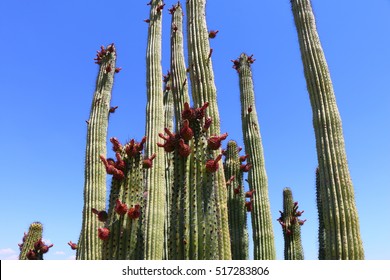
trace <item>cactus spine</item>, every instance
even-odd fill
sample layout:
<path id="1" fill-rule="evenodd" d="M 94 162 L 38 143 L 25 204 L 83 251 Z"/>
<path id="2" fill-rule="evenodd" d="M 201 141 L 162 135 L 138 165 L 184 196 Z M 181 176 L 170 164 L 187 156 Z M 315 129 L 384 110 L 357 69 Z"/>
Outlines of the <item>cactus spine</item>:
<path id="1" fill-rule="evenodd" d="M 238 147 L 236 141 L 230 140 L 227 145 L 226 154 L 224 165 L 225 178 L 228 178 L 227 183 L 228 200 L 227 201 L 229 213 L 229 225 L 231 240 L 232 260 L 246 260 L 249 258 L 249 254 L 248 250 L 249 246 L 247 223 L 247 214 L 244 188 L 243 181 L 243 173 L 240 168 L 241 162 L 238 151 Z"/>
<path id="2" fill-rule="evenodd" d="M 280 210 L 281 216 L 278 220 L 281 225 L 283 230 L 284 240 L 284 256 L 285 260 L 303 260 L 304 258 L 303 249 L 301 239 L 301 234 L 300 227 L 304 224 L 305 220 L 300 220 L 299 218 L 304 211 L 298 211 L 298 203 L 294 202 L 292 192 L 290 188 L 284 188 L 283 191 L 283 213 Z"/>
<path id="3" fill-rule="evenodd" d="M 96 83 L 96 87 L 92 103 L 89 120 L 87 122 L 88 126 L 87 131 L 87 140 L 85 162 L 84 204 L 83 209 L 82 227 L 79 239 L 76 259 L 94 260 L 102 259 L 101 250 L 102 243 L 96 232 L 100 224 L 97 216 L 92 213 L 91 209 L 105 209 L 106 197 L 106 171 L 99 158 L 100 155 L 106 155 L 106 149 L 107 133 L 111 94 L 113 85 L 116 59 L 116 51 L 114 45 L 112 44 L 106 48 L 102 47 L 96 58 L 96 63 L 100 65 L 99 71 Z"/>
<path id="4" fill-rule="evenodd" d="M 146 156 L 149 158 L 155 155 L 155 162 L 151 168 L 146 170 L 146 174 L 145 179 L 147 195 L 146 205 L 145 236 L 145 259 L 150 260 L 159 260 L 163 259 L 165 211 L 165 196 L 166 192 L 165 177 L 165 161 L 163 151 L 157 147 L 157 143 L 159 139 L 158 133 L 164 129 L 164 118 L 163 95 L 162 82 L 161 53 L 162 16 L 163 2 L 159 0 L 152 0 L 150 3 L 150 10 L 148 34 L 148 43 L 146 56 L 147 66 L 147 97 L 146 120 L 146 131 L 147 139 L 145 151 Z"/>
<path id="5" fill-rule="evenodd" d="M 206 134 L 208 136 L 212 135 L 219 136 L 220 132 L 219 113 L 217 103 L 216 90 L 211 58 L 212 50 L 209 44 L 209 35 L 206 22 L 205 11 L 206 0 L 190 0 L 186 2 L 187 18 L 187 26 L 188 36 L 187 36 L 189 60 L 189 68 L 191 83 L 192 98 L 196 107 L 200 107 L 208 101 L 209 106 L 207 116 L 211 118 L 212 122 L 210 127 Z M 221 160 L 217 163 L 219 169 L 208 178 L 213 181 L 215 188 L 213 196 L 215 197 L 216 216 L 218 245 L 215 249 L 218 250 L 219 259 L 231 259 L 230 241 L 228 221 L 228 216 L 226 203 L 227 197 L 225 179 Z M 218 149 L 212 153 L 214 159 L 218 157 L 220 150 Z"/>
<path id="6" fill-rule="evenodd" d="M 251 215 L 252 221 L 254 249 L 254 259 L 276 259 L 274 240 L 274 235 L 268 193 L 268 183 L 265 166 L 262 143 L 255 103 L 252 75 L 250 65 L 254 61 L 251 55 L 249 58 L 246 54 L 241 54 L 238 60 L 233 61 L 239 76 L 241 107 L 241 114 L 243 134 L 245 149 L 245 153 L 249 155 L 248 162 L 252 167 L 248 174 L 248 182 L 251 191 L 254 191 Z"/>
<path id="7" fill-rule="evenodd" d="M 330 75 L 327 64 L 316 28 L 315 20 L 310 1 L 306 0 L 291 0 L 292 9 L 298 36 L 306 81 L 313 113 L 313 122 L 315 133 L 320 175 L 320 189 L 326 240 L 325 259 L 364 259 L 364 254 L 360 232 L 359 221 L 355 202 L 353 186 L 348 168 L 341 121 L 337 106 Z"/>

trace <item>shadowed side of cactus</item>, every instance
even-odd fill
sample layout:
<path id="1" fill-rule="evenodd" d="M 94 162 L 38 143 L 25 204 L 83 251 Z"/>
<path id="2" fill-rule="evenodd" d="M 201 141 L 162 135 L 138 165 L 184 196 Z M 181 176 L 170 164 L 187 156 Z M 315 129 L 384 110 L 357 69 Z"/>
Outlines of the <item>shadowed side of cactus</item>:
<path id="1" fill-rule="evenodd" d="M 252 209 L 251 213 L 253 233 L 254 253 L 254 259 L 258 260 L 263 259 L 276 259 L 274 236 L 268 191 L 268 181 L 266 173 L 260 129 L 256 109 L 251 68 L 250 67 L 254 60 L 252 56 L 248 56 L 242 53 L 238 59 L 233 61 L 233 66 L 237 71 L 239 75 L 240 94 L 241 104 L 241 113 L 243 136 L 245 147 L 245 153 L 249 155 L 247 162 L 247 166 L 251 168 L 248 173 L 248 182 L 251 191 L 255 191 L 252 200 Z"/>
<path id="2" fill-rule="evenodd" d="M 325 259 L 364 259 L 364 252 L 360 232 L 359 220 L 354 195 L 354 191 L 348 167 L 341 121 L 327 64 L 317 31 L 310 0 L 291 0 L 292 10 L 298 35 L 305 76 L 313 114 L 313 123 L 315 134 L 320 176 L 320 193 L 326 240 L 325 247 Z"/>
<path id="3" fill-rule="evenodd" d="M 102 46 L 96 57 L 96 62 L 100 67 L 96 83 L 96 87 L 92 103 L 89 120 L 87 122 L 87 138 L 85 163 L 84 201 L 82 223 L 82 227 L 77 247 L 76 259 L 91 260 L 98 260 L 102 258 L 101 251 L 101 241 L 96 232 L 99 225 L 98 217 L 91 212 L 91 208 L 100 209 L 105 209 L 106 197 L 106 172 L 104 166 L 101 164 L 99 156 L 106 154 L 106 148 L 108 121 L 110 110 L 110 105 L 114 76 L 116 70 L 115 66 L 116 62 L 116 50 L 113 43 L 105 48 Z"/>
<path id="4" fill-rule="evenodd" d="M 319 245 L 318 258 L 320 260 L 324 260 L 325 258 L 325 240 L 326 242 L 325 233 L 324 223 L 323 219 L 322 206 L 320 191 L 320 180 L 319 176 L 320 176 L 319 168 L 317 168 L 315 177 L 316 183 L 315 181 L 316 189 L 316 198 L 317 202 L 318 218 L 319 223 L 318 236 Z"/>
<path id="5" fill-rule="evenodd" d="M 147 158 L 155 157 L 154 163 L 152 167 L 146 170 L 145 180 L 147 196 L 145 212 L 145 259 L 150 260 L 159 260 L 163 259 L 164 244 L 165 204 L 166 189 L 165 180 L 165 160 L 163 152 L 157 145 L 159 138 L 158 133 L 164 129 L 164 115 L 163 96 L 162 79 L 161 56 L 162 16 L 162 11 L 164 7 L 163 1 L 159 0 L 152 0 L 150 3 L 150 10 L 146 58 L 147 68 L 146 74 L 147 86 L 146 128 L 147 141 L 145 147 L 145 154 Z"/>
<path id="6" fill-rule="evenodd" d="M 247 260 L 249 257 L 249 245 L 247 225 L 246 193 L 244 191 L 243 176 L 243 172 L 240 168 L 242 160 L 240 160 L 237 143 L 231 139 L 227 145 L 227 150 L 226 148 L 224 166 L 225 178 L 229 178 L 227 181 L 226 186 L 228 194 L 228 198 L 227 202 L 228 206 L 229 224 L 231 242 L 232 260 Z M 251 195 L 249 192 L 247 196 Z"/>
<path id="7" fill-rule="evenodd" d="M 304 211 L 298 211 L 298 202 L 294 202 L 292 192 L 290 188 L 285 188 L 283 191 L 283 211 L 284 212 L 280 211 L 281 216 L 278 220 L 282 227 L 284 239 L 284 256 L 285 260 L 303 260 L 304 256 L 302 244 L 301 239 L 301 232 L 300 228 L 306 220 L 298 219 Z"/>

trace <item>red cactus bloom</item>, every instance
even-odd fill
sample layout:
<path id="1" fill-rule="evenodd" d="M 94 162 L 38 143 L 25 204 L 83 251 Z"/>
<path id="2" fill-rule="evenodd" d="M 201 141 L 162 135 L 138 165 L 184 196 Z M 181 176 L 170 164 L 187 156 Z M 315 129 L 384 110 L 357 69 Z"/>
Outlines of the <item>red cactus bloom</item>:
<path id="1" fill-rule="evenodd" d="M 216 159 L 213 159 L 207 160 L 206 165 L 206 171 L 212 173 L 217 171 L 219 167 L 218 161 L 219 162 L 221 160 L 222 156 L 222 154 L 219 154 Z"/>
<path id="2" fill-rule="evenodd" d="M 212 122 L 212 121 L 211 117 L 207 117 L 205 120 L 205 121 L 202 131 L 205 132 L 208 130 Z"/>
<path id="3" fill-rule="evenodd" d="M 115 47 L 113 42 L 112 44 L 111 44 L 107 47 L 107 51 L 111 53 L 114 53 L 115 51 Z"/>
<path id="4" fill-rule="evenodd" d="M 247 201 L 246 200 L 245 205 L 247 212 L 251 212 L 252 210 L 252 201 Z"/>
<path id="5" fill-rule="evenodd" d="M 43 239 L 40 239 L 34 243 L 34 248 L 37 252 L 38 251 L 45 245 L 43 241 L 41 240 Z"/>
<path id="6" fill-rule="evenodd" d="M 248 198 L 252 198 L 254 193 L 257 191 L 253 190 L 251 191 L 249 191 L 245 193 L 245 197 Z"/>
<path id="7" fill-rule="evenodd" d="M 115 68 L 115 73 L 119 73 L 122 69 L 122 67 L 119 67 Z"/>
<path id="8" fill-rule="evenodd" d="M 150 19 L 145 19 L 144 22 L 149 23 L 150 21 Z"/>
<path id="9" fill-rule="evenodd" d="M 304 212 L 304 210 L 300 211 L 297 211 L 295 214 L 296 218 L 297 217 L 301 216 Z"/>
<path id="10" fill-rule="evenodd" d="M 255 62 L 253 61 L 257 60 L 253 58 L 253 54 L 247 58 L 247 61 L 251 64 Z"/>
<path id="11" fill-rule="evenodd" d="M 122 145 L 117 138 L 113 137 L 109 139 L 111 140 L 110 141 L 113 145 L 113 150 L 114 152 L 118 152 L 122 149 Z"/>
<path id="12" fill-rule="evenodd" d="M 107 228 L 99 228 L 98 231 L 98 236 L 101 240 L 106 241 L 104 240 L 108 240 L 110 234 L 110 230 Z"/>
<path id="13" fill-rule="evenodd" d="M 127 203 L 121 203 L 119 199 L 116 200 L 115 212 L 120 215 L 121 215 L 121 216 L 126 214 L 128 210 L 128 208 L 126 204 Z"/>
<path id="14" fill-rule="evenodd" d="M 139 218 L 141 214 L 140 211 L 140 206 L 141 205 L 137 204 L 135 206 L 130 208 L 128 212 L 128 215 L 130 219 L 135 219 Z"/>
<path id="15" fill-rule="evenodd" d="M 228 135 L 229 134 L 225 133 L 219 136 L 211 136 L 208 140 L 208 148 L 212 150 L 216 150 L 220 148 L 221 146 L 221 142 L 227 138 Z"/>
<path id="16" fill-rule="evenodd" d="M 196 108 L 195 111 L 196 115 L 196 119 L 200 119 L 199 120 L 203 118 L 204 118 L 205 114 L 206 113 L 204 113 L 209 104 L 208 102 L 205 102 L 203 106 L 200 108 Z"/>
<path id="17" fill-rule="evenodd" d="M 166 4 L 162 4 L 157 7 L 157 12 L 161 12 L 162 9 L 163 11 L 163 9 L 165 5 Z"/>
<path id="18" fill-rule="evenodd" d="M 115 163 L 115 166 L 118 170 L 125 171 L 126 165 L 124 160 L 122 160 L 122 158 L 119 152 L 116 152 L 116 156 L 117 160 Z"/>
<path id="19" fill-rule="evenodd" d="M 191 152 L 191 149 L 189 145 L 185 144 L 183 139 L 180 139 L 179 142 L 179 147 L 178 151 L 180 155 L 180 156 L 184 157 L 188 157 Z"/>
<path id="20" fill-rule="evenodd" d="M 246 163 L 248 164 L 241 164 L 240 166 L 240 170 L 243 172 L 247 172 L 252 168 L 252 164 Z"/>
<path id="21" fill-rule="evenodd" d="M 180 131 L 180 135 L 183 139 L 187 141 L 191 140 L 194 135 L 193 130 L 190 128 L 188 119 L 185 119 L 183 122 L 183 126 Z"/>
<path id="22" fill-rule="evenodd" d="M 213 37 L 214 39 L 219 31 L 217 30 L 211 30 L 209 33 L 209 38 L 213 39 Z"/>
<path id="23" fill-rule="evenodd" d="M 115 112 L 118 107 L 119 106 L 114 106 L 116 107 L 112 107 L 109 109 L 109 113 L 115 113 Z"/>
<path id="24" fill-rule="evenodd" d="M 239 194 L 241 191 L 242 186 L 238 186 L 238 187 L 234 189 L 234 194 Z"/>
<path id="25" fill-rule="evenodd" d="M 149 158 L 145 158 L 143 161 L 143 167 L 146 168 L 151 168 L 153 165 L 152 160 L 153 162 L 153 160 L 156 156 L 156 154 L 154 154 Z"/>
<path id="26" fill-rule="evenodd" d="M 108 216 L 107 212 L 103 210 L 101 211 L 99 211 L 94 208 L 90 209 L 92 210 L 92 212 L 98 216 L 98 220 L 102 222 L 105 222 L 107 220 Z"/>
<path id="27" fill-rule="evenodd" d="M 43 245 L 40 250 L 41 253 L 44 254 L 48 252 L 50 250 L 48 249 L 54 246 L 53 244 L 50 245 Z"/>
<path id="28" fill-rule="evenodd" d="M 77 244 L 72 242 L 73 241 L 69 241 L 68 244 L 71 248 L 73 250 L 77 250 L 78 249 L 78 245 Z"/>
<path id="29" fill-rule="evenodd" d="M 184 104 L 184 108 L 182 112 L 182 116 L 183 120 L 186 119 L 190 121 L 195 119 L 196 118 L 196 114 L 194 109 L 192 107 L 191 109 L 189 105 L 186 101 Z"/>
<path id="30" fill-rule="evenodd" d="M 239 161 L 240 159 L 240 163 L 241 162 L 247 161 L 246 160 L 249 156 L 249 154 L 244 155 L 246 156 L 240 156 Z"/>
<path id="31" fill-rule="evenodd" d="M 30 260 L 37 260 L 38 258 L 38 257 L 35 251 L 31 249 L 30 249 L 28 253 L 26 255 L 27 259 Z"/>
<path id="32" fill-rule="evenodd" d="M 231 184 L 231 183 L 235 178 L 235 176 L 231 176 L 229 179 L 229 180 L 226 181 L 226 184 L 227 186 Z"/>

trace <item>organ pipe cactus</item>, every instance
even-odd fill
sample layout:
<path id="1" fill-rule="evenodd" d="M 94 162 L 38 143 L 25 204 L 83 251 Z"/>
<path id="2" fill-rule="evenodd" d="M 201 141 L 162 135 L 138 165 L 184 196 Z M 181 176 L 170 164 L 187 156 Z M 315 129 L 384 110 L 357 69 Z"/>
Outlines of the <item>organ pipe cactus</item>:
<path id="1" fill-rule="evenodd" d="M 145 154 L 147 158 L 155 157 L 154 163 L 152 168 L 146 170 L 145 178 L 146 190 L 147 194 L 145 220 L 145 259 L 149 259 L 159 260 L 163 259 L 164 243 L 165 203 L 166 188 L 165 181 L 165 161 L 163 151 L 156 146 L 159 139 L 158 133 L 164 130 L 164 116 L 163 97 L 161 59 L 161 38 L 163 1 L 157 0 L 152 0 L 150 3 L 150 14 L 148 24 L 148 43 L 146 57 L 147 69 L 146 73 L 147 89 L 146 128 L 147 141 L 145 147 Z"/>
<path id="2" fill-rule="evenodd" d="M 35 260 L 39 257 L 35 253 L 31 253 L 34 249 L 34 243 L 41 239 L 42 237 L 43 227 L 41 223 L 39 222 L 33 222 L 29 227 L 28 233 L 24 233 L 23 239 L 21 244 L 19 244 L 20 252 L 19 256 L 19 260 L 26 260 L 30 258 L 35 256 Z"/>
<path id="3" fill-rule="evenodd" d="M 305 76 L 313 114 L 313 122 L 316 140 L 317 155 L 319 165 L 320 193 L 326 240 L 325 245 L 325 259 L 364 259 L 364 252 L 360 232 L 359 220 L 354 195 L 354 191 L 348 167 L 340 115 L 338 109 L 329 71 L 316 28 L 315 19 L 310 0 L 291 0 L 291 4 L 298 36 Z"/>
<path id="4" fill-rule="evenodd" d="M 232 260 L 247 260 L 249 256 L 248 248 L 249 250 L 249 242 L 247 226 L 247 210 L 245 205 L 246 199 L 245 200 L 246 194 L 244 190 L 243 177 L 243 172 L 240 168 L 242 160 L 240 160 L 237 143 L 231 139 L 227 144 L 227 148 L 225 154 L 226 155 L 224 165 L 225 178 L 229 178 L 227 181 L 226 186 L 228 194 L 228 198 L 227 202 L 228 206 L 229 225 L 231 240 L 231 244 Z M 248 196 L 252 195 L 248 191 Z"/>
<path id="5" fill-rule="evenodd" d="M 100 160 L 99 155 L 106 155 L 106 148 L 108 121 L 110 110 L 110 104 L 116 66 L 116 50 L 113 43 L 105 48 L 102 46 L 95 59 L 99 67 L 99 71 L 96 83 L 96 87 L 90 112 L 90 116 L 87 122 L 87 139 L 85 161 L 84 203 L 82 218 L 82 227 L 78 243 L 78 247 L 76 259 L 97 260 L 102 258 L 101 251 L 102 243 L 97 234 L 96 231 L 100 224 L 98 217 L 91 212 L 91 208 L 98 209 L 105 209 L 106 197 L 106 171 Z"/>
<path id="6" fill-rule="evenodd" d="M 248 173 L 248 182 L 251 191 L 255 191 L 252 200 L 252 209 L 251 213 L 253 233 L 254 251 L 254 259 L 276 259 L 274 240 L 274 235 L 268 193 L 268 182 L 266 173 L 260 129 L 256 108 L 254 95 L 252 75 L 250 66 L 254 60 L 252 56 L 248 56 L 243 53 L 238 59 L 233 61 L 233 66 L 237 71 L 239 75 L 240 94 L 241 104 L 241 113 L 243 136 L 245 147 L 245 153 L 250 155 L 247 161 L 252 167 Z"/>
<path id="7" fill-rule="evenodd" d="M 304 258 L 303 249 L 301 239 L 301 233 L 300 228 L 306 220 L 302 220 L 298 217 L 300 217 L 304 211 L 298 211 L 298 202 L 294 202 L 292 192 L 290 188 L 284 188 L 283 191 L 283 211 L 284 212 L 280 211 L 281 216 L 278 220 L 282 227 L 284 239 L 284 256 L 285 260 L 303 260 Z"/>

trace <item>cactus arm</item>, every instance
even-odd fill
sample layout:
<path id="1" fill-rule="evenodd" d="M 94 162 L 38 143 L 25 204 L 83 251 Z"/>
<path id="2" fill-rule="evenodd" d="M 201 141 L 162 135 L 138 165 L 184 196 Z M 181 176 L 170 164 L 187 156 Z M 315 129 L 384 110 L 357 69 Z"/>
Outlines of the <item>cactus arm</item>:
<path id="1" fill-rule="evenodd" d="M 243 136 L 245 147 L 245 153 L 249 154 L 248 163 L 252 164 L 252 168 L 248 174 L 248 179 L 250 190 L 255 190 L 251 212 L 253 233 L 254 251 L 254 259 L 276 259 L 272 221 L 268 191 L 268 181 L 266 173 L 260 129 L 256 109 L 252 76 L 250 65 L 253 60 L 245 54 L 241 54 L 238 63 L 239 82 L 240 86 L 241 113 Z"/>
<path id="2" fill-rule="evenodd" d="M 147 140 L 145 150 L 146 157 L 151 157 L 154 153 L 156 157 L 152 168 L 146 170 L 145 178 L 146 186 L 146 190 L 148 194 L 146 209 L 145 226 L 145 259 L 150 260 L 159 260 L 163 259 L 165 208 L 165 166 L 163 151 L 157 147 L 157 143 L 159 139 L 158 133 L 164 129 L 164 120 L 163 97 L 162 87 L 161 50 L 162 12 L 160 8 L 163 2 L 159 0 L 152 0 L 150 3 L 150 11 L 148 35 L 148 42 L 146 58 L 147 64 L 147 87 L 146 130 Z"/>
<path id="3" fill-rule="evenodd" d="M 101 241 L 98 237 L 96 231 L 99 226 L 99 222 L 96 215 L 91 212 L 91 208 L 100 209 L 105 209 L 106 191 L 106 171 L 99 158 L 100 154 L 106 155 L 106 148 L 108 121 L 110 106 L 111 94 L 113 85 L 116 59 L 116 51 L 113 44 L 104 49 L 102 46 L 102 50 L 106 52 L 100 56 L 97 61 L 100 67 L 96 83 L 96 88 L 93 99 L 88 124 L 87 140 L 85 162 L 84 202 L 83 210 L 82 225 L 76 257 L 77 259 L 94 260 L 101 259 Z"/>
<path id="4" fill-rule="evenodd" d="M 360 232 L 359 221 L 355 202 L 353 186 L 348 167 L 341 121 L 327 64 L 316 28 L 315 20 L 310 1 L 306 0 L 291 0 L 292 9 L 298 36 L 306 81 L 313 113 L 313 123 L 315 132 L 317 153 L 319 165 L 321 197 L 326 239 L 325 259 L 364 259 L 364 252 Z"/>
<path id="5" fill-rule="evenodd" d="M 41 239 L 42 237 L 43 227 L 41 223 L 39 222 L 35 222 L 30 225 L 28 232 L 23 238 L 23 243 L 19 245 L 21 250 L 19 256 L 19 260 L 27 260 L 27 254 L 29 251 L 34 249 L 34 243 Z"/>

